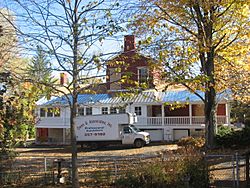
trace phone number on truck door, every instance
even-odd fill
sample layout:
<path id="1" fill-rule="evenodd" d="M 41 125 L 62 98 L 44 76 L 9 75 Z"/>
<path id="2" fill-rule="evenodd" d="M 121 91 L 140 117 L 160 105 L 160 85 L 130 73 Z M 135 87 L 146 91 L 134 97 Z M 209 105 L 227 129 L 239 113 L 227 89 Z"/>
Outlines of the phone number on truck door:
<path id="1" fill-rule="evenodd" d="M 105 133 L 85 133 L 85 136 L 105 136 Z"/>

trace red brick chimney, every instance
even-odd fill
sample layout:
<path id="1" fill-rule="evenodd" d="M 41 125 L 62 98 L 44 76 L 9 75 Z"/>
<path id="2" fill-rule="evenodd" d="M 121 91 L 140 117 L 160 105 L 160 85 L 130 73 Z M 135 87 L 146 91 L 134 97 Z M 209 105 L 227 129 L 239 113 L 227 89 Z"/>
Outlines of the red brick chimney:
<path id="1" fill-rule="evenodd" d="M 133 51 L 134 51 L 136 47 L 135 46 L 135 36 L 133 35 L 126 35 L 124 38 L 124 52 Z"/>

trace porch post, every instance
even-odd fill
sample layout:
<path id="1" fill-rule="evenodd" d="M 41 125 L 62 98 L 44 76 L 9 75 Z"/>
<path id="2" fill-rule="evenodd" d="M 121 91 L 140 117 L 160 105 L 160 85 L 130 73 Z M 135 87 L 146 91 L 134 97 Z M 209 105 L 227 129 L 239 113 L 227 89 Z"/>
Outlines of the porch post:
<path id="1" fill-rule="evenodd" d="M 65 128 L 63 128 L 63 133 L 62 131 L 63 137 L 63 144 L 65 144 Z"/>
<path id="2" fill-rule="evenodd" d="M 35 129 L 35 143 L 38 143 L 38 138 L 39 134 L 38 130 L 40 129 L 36 128 Z"/>
<path id="3" fill-rule="evenodd" d="M 228 125 L 230 125 L 230 106 L 227 102 L 225 105 L 226 111 L 226 122 L 224 122 Z"/>
<path id="4" fill-rule="evenodd" d="M 164 126 L 164 121 L 165 113 L 164 108 L 164 104 L 161 105 L 161 109 L 162 121 L 162 126 Z"/>
<path id="5" fill-rule="evenodd" d="M 192 105 L 193 104 L 189 103 L 189 120 L 191 126 L 192 124 Z"/>

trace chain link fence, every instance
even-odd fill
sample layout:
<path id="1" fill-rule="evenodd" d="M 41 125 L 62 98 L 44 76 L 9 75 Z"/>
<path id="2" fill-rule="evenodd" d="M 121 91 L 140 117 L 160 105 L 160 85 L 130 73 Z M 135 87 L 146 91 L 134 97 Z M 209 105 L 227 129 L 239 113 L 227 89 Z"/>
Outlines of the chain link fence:
<path id="1" fill-rule="evenodd" d="M 247 176 L 249 176 L 249 163 L 246 162 L 250 160 L 245 156 L 247 155 L 240 155 L 237 153 L 233 154 L 235 155 L 208 155 L 206 156 L 206 160 L 208 168 L 210 175 L 210 184 L 216 187 L 232 187 L 236 188 L 243 187 L 248 187 L 247 184 Z M 247 169 L 248 171 L 248 175 L 247 174 Z M 248 164 L 248 169 L 247 167 Z"/>
<path id="2" fill-rule="evenodd" d="M 56 157 L 41 157 L 21 156 L 10 159 L 0 156 L 0 184 L 4 187 L 20 187 L 18 186 L 27 187 L 32 187 L 32 185 L 36 185 L 36 187 L 47 185 L 60 184 L 69 185 L 71 181 L 71 158 L 67 156 L 58 158 Z M 79 157 L 78 160 L 80 184 L 86 187 L 93 187 L 93 185 L 101 187 L 108 184 L 112 184 L 116 179 L 125 174 L 129 170 L 136 170 L 140 166 L 144 164 L 149 165 L 155 161 L 164 162 L 170 162 L 175 159 L 165 155 L 153 155 L 147 156 L 143 155 L 137 156 L 107 156 L 85 157 Z M 248 180 L 247 176 L 249 176 L 249 160 L 246 156 L 238 155 L 237 153 L 233 155 L 206 155 L 204 159 L 207 165 L 207 169 L 210 175 L 210 186 L 219 187 L 233 187 L 237 188 L 242 187 L 247 187 L 246 179 Z M 175 156 L 179 158 L 180 156 Z"/>

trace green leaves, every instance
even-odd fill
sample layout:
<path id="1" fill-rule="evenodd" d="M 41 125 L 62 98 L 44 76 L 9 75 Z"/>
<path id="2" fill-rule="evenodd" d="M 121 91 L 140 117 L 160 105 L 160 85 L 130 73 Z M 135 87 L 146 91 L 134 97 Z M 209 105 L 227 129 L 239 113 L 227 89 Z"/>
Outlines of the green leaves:
<path id="1" fill-rule="evenodd" d="M 52 71 L 50 68 L 50 62 L 46 53 L 41 46 L 37 46 L 37 49 L 36 54 L 32 59 L 27 69 L 27 73 L 30 78 L 35 79 L 36 82 L 45 82 L 49 81 L 52 76 L 51 75 Z"/>

